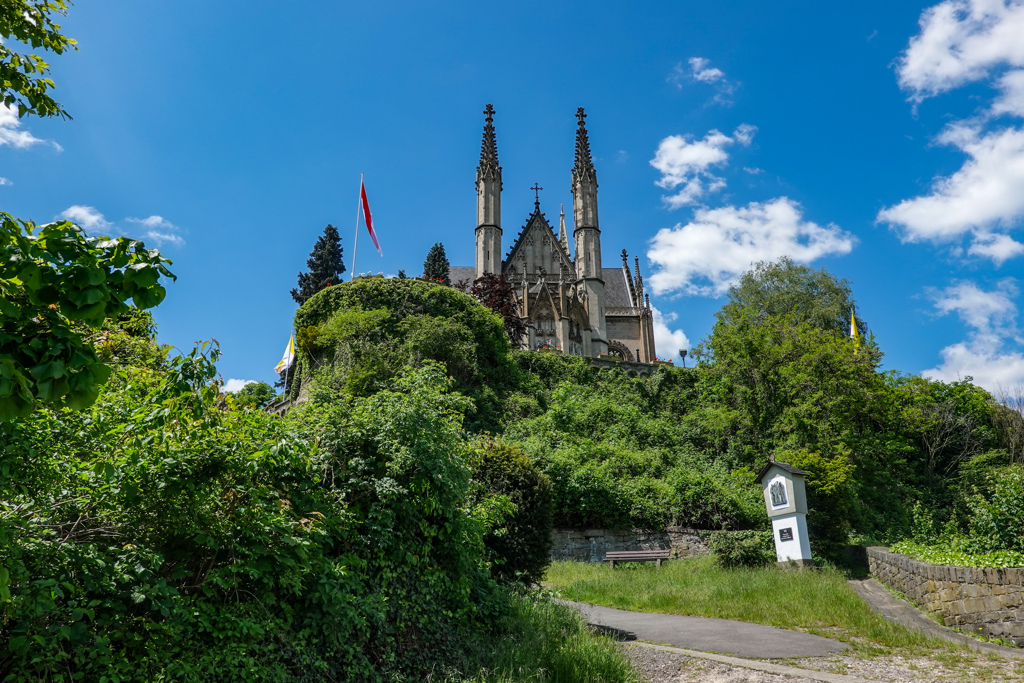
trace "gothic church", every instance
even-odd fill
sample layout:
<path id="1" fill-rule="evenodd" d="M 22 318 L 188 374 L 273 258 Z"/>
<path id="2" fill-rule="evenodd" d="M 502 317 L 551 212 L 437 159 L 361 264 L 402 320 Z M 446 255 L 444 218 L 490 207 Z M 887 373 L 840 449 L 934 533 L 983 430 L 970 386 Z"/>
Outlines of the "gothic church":
<path id="1" fill-rule="evenodd" d="M 492 105 L 486 105 L 481 156 L 476 175 L 477 204 L 476 267 L 451 267 L 450 280 L 471 282 L 486 273 L 501 274 L 517 289 L 521 313 L 530 323 L 528 340 L 523 343 L 533 350 L 556 349 L 564 353 L 596 358 L 606 354 L 626 360 L 648 363 L 655 359 L 652 311 L 639 268 L 639 258 L 635 259 L 635 274 L 630 271 L 627 253 L 622 249 L 622 268 L 603 268 L 597 202 L 597 184 L 583 108 L 578 108 L 574 166 L 571 171 L 573 202 L 573 257 L 570 250 L 564 210 L 561 211 L 557 236 L 541 210 L 539 200 L 503 260 L 501 256 L 502 243 L 501 210 L 502 170 L 498 160 Z"/>

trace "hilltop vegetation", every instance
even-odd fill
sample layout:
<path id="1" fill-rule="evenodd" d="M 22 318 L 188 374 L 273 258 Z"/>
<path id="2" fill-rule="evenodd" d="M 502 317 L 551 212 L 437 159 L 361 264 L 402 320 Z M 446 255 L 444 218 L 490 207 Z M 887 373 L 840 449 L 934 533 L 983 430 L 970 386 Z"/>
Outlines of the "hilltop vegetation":
<path id="1" fill-rule="evenodd" d="M 968 381 L 945 383 L 878 371 L 881 352 L 869 336 L 856 348 L 836 315 L 812 308 L 816 296 L 759 297 L 759 277 L 767 273 L 795 288 L 832 284 L 828 307 L 850 306 L 849 288 L 825 273 L 782 263 L 755 271 L 723 310 L 693 369 L 660 367 L 648 377 L 592 368 L 586 359 L 512 350 L 501 319 L 465 292 L 423 280 L 369 278 L 322 289 L 297 312 L 298 365 L 290 392 L 304 400 L 282 420 L 218 395 L 214 346 L 177 354 L 156 344 L 151 317 L 133 309 L 105 323 L 94 353 L 113 375 L 85 410 L 45 406 L 4 424 L 0 433 L 0 606 L 0 670 L 14 682 L 63 677 L 117 680 L 269 680 L 422 678 L 427 672 L 524 680 L 543 671 L 564 671 L 568 679 L 627 680 L 630 673 L 612 647 L 587 635 L 576 618 L 522 596 L 514 585 L 539 578 L 546 561 L 550 525 L 648 527 L 681 524 L 714 529 L 762 529 L 766 523 L 754 472 L 771 454 L 809 471 L 811 541 L 818 557 L 837 558 L 851 537 L 933 539 L 951 529 L 987 537 L 989 549 L 1019 526 L 1013 514 L 1024 486 L 992 483 L 1019 458 L 1019 417 Z"/>

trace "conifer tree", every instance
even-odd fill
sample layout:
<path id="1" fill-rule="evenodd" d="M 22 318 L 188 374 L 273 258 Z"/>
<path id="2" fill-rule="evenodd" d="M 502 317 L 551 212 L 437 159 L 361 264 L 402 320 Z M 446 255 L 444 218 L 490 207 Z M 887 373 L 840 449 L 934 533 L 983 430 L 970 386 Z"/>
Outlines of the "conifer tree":
<path id="1" fill-rule="evenodd" d="M 298 287 L 291 290 L 291 296 L 300 305 L 320 290 L 328 286 L 340 283 L 342 275 L 346 270 L 343 260 L 343 251 L 339 234 L 337 228 L 328 223 L 322 236 L 318 238 L 307 262 L 308 272 L 298 274 Z"/>
<path id="2" fill-rule="evenodd" d="M 442 243 L 439 242 L 432 246 L 427 255 L 424 265 L 424 279 L 438 280 L 449 286 L 451 285 L 450 278 L 450 265 L 446 255 L 444 247 Z"/>

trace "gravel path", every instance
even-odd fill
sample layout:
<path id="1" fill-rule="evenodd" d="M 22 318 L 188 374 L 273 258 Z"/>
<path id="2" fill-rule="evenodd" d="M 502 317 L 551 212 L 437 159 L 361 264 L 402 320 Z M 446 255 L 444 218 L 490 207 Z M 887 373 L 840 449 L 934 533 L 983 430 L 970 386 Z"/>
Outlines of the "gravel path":
<path id="1" fill-rule="evenodd" d="M 976 683 L 982 681 L 1024 681 L 1024 664 L 981 654 L 976 655 L 921 657 L 881 657 L 872 659 L 838 654 L 825 658 L 776 660 L 776 663 L 850 676 L 865 680 L 889 683 Z M 772 674 L 628 643 L 623 646 L 633 664 L 647 683 L 686 683 L 698 681 L 702 683 L 818 683 L 812 679 L 800 676 Z"/>

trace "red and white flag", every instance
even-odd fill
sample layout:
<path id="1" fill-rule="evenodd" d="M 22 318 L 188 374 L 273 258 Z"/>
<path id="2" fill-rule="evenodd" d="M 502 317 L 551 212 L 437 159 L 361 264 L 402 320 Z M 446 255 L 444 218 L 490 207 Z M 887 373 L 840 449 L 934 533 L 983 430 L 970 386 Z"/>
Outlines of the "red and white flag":
<path id="1" fill-rule="evenodd" d="M 361 182 L 361 199 L 363 215 L 367 229 L 374 244 L 379 254 L 382 256 L 382 252 L 372 223 L 372 220 L 364 183 Z"/>

